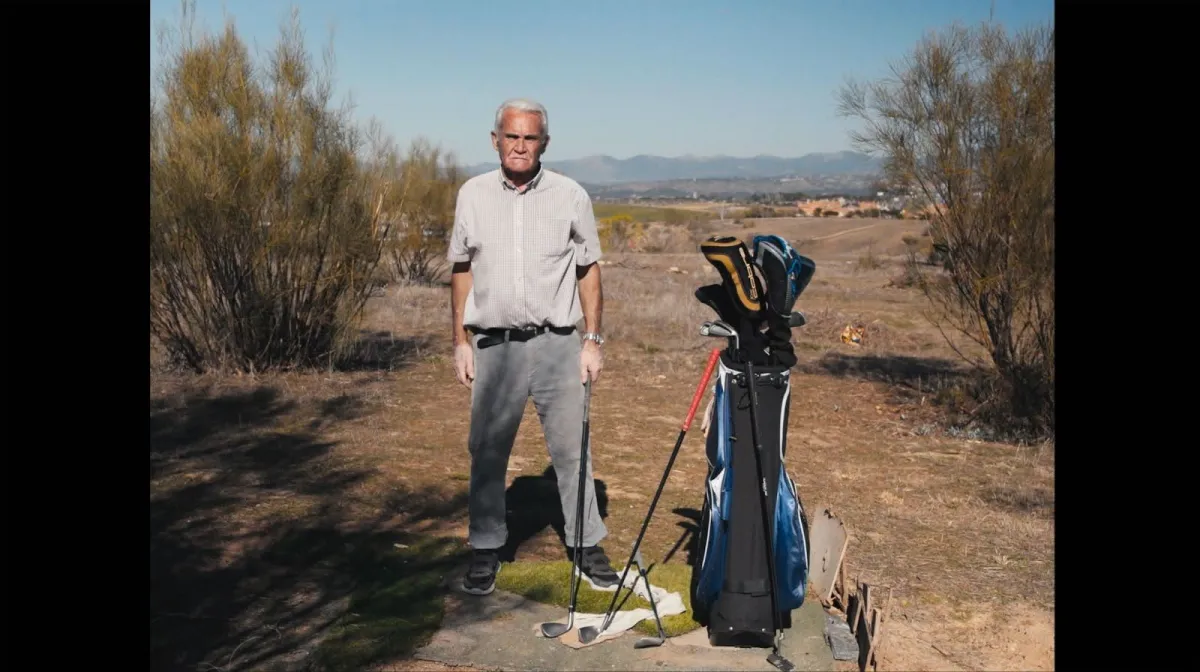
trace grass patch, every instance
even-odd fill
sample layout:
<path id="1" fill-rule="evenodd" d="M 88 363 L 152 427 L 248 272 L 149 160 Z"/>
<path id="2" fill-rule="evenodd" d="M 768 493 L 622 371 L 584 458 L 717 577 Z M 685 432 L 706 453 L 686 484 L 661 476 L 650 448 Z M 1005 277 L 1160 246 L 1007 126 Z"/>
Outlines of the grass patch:
<path id="1" fill-rule="evenodd" d="M 669 224 L 683 224 L 694 221 L 707 219 L 705 213 L 681 209 L 662 207 L 631 205 L 614 203 L 598 203 L 593 206 L 594 215 L 597 220 L 618 215 L 627 215 L 635 221 L 644 223 L 655 222 L 663 222 Z"/>
<path id="2" fill-rule="evenodd" d="M 522 562 L 504 566 L 497 578 L 497 588 L 518 594 L 528 599 L 567 608 L 570 601 L 570 576 L 572 564 L 566 560 L 541 562 Z M 701 626 L 693 619 L 690 598 L 691 567 L 684 565 L 653 565 L 646 575 L 650 583 L 671 592 L 678 592 L 686 608 L 683 613 L 661 618 L 668 637 L 680 636 Z M 585 581 L 580 581 L 577 612 L 592 613 L 604 613 L 611 604 L 613 593 L 593 590 Z M 627 590 L 622 590 L 618 600 L 618 605 L 624 600 L 621 611 L 650 607 L 650 603 L 634 593 L 625 599 Z M 657 626 L 651 617 L 635 625 L 633 631 L 652 636 L 657 636 Z M 630 569 L 631 574 L 637 570 L 635 566 Z M 619 576 L 623 569 L 616 569 Z"/>
<path id="3" fill-rule="evenodd" d="M 338 670 L 361 670 L 373 664 L 407 656 L 426 643 L 440 625 L 444 614 L 444 589 L 441 584 L 443 577 L 466 558 L 466 547 L 457 539 L 427 538 L 410 542 L 407 549 L 381 543 L 354 549 L 351 570 L 357 582 L 348 610 L 333 626 L 314 654 L 315 669 L 332 672 Z"/>

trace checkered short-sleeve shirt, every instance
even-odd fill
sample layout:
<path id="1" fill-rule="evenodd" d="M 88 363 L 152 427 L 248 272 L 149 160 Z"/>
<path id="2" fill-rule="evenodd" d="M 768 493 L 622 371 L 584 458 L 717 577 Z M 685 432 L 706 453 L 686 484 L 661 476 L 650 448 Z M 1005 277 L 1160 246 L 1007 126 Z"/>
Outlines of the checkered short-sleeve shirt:
<path id="1" fill-rule="evenodd" d="M 517 328 L 545 325 L 563 327 L 575 326 L 582 317 L 575 266 L 585 266 L 599 260 L 602 254 L 590 197 L 578 182 L 543 167 L 523 192 L 516 189 L 498 169 L 469 179 L 458 192 L 455 219 L 447 256 L 451 263 L 470 261 L 473 283 L 464 308 L 464 326 L 470 328 Z"/>

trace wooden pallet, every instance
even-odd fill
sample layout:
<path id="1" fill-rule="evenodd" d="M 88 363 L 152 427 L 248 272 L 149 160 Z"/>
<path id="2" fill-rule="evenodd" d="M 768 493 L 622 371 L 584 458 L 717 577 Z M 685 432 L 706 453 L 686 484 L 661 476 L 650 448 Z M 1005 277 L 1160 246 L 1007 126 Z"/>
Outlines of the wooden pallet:
<path id="1" fill-rule="evenodd" d="M 839 611 L 846 616 L 847 622 L 859 645 L 859 672 L 870 669 L 878 672 L 884 625 L 888 618 L 892 599 L 892 588 L 887 586 L 873 586 L 861 580 L 861 575 L 855 580 L 853 590 L 848 590 L 846 583 L 846 554 L 849 536 L 844 525 L 829 508 L 823 508 L 810 523 L 810 537 L 812 553 L 810 573 L 811 588 L 825 608 Z M 886 598 L 881 607 L 875 603 L 872 593 L 886 589 Z"/>

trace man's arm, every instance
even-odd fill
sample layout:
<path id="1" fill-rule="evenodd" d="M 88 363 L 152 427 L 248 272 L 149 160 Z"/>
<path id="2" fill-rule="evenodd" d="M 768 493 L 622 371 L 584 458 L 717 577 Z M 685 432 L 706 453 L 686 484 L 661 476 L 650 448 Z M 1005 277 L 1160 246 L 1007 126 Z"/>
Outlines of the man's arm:
<path id="1" fill-rule="evenodd" d="M 467 261 L 453 264 L 451 271 L 451 294 L 452 334 L 454 346 L 470 343 L 470 336 L 463 323 L 466 300 L 472 286 L 471 263 Z"/>
<path id="2" fill-rule="evenodd" d="M 577 246 L 578 253 L 576 270 L 579 283 L 580 299 L 585 321 L 585 332 L 601 333 L 602 325 L 603 298 L 600 268 L 598 262 L 602 255 L 601 246 L 594 215 L 593 205 L 586 191 L 580 189 L 576 197 L 576 222 L 573 232 L 573 239 Z"/>
<path id="3" fill-rule="evenodd" d="M 451 320 L 453 345 L 470 344 L 470 336 L 463 323 L 466 300 L 472 287 L 473 277 L 471 272 L 472 238 L 470 211 L 463 188 L 460 188 L 455 204 L 455 217 L 447 252 L 447 259 L 451 264 Z"/>
<path id="4" fill-rule="evenodd" d="M 594 262 L 584 266 L 577 266 L 577 276 L 579 283 L 580 298 L 585 324 L 585 332 L 601 333 L 602 323 L 603 297 L 600 266 Z"/>

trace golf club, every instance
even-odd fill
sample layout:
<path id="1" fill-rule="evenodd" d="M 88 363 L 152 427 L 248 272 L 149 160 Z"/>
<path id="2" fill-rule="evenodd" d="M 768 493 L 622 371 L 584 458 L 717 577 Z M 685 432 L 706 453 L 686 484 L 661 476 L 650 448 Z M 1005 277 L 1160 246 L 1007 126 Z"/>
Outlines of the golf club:
<path id="1" fill-rule="evenodd" d="M 760 483 L 760 496 L 762 520 L 766 547 L 766 557 L 768 568 L 769 585 L 774 633 L 772 654 L 768 658 L 769 663 L 784 672 L 789 672 L 795 668 L 781 653 L 779 644 L 780 632 L 780 623 L 774 558 L 773 533 L 768 514 L 768 489 L 763 466 L 763 448 L 760 440 L 757 416 L 757 402 L 756 383 L 753 364 L 747 360 L 745 377 L 749 398 L 750 426 L 757 470 Z"/>
<path id="2" fill-rule="evenodd" d="M 646 577 L 646 573 L 640 549 L 636 553 L 635 561 L 638 567 L 639 573 L 643 583 L 646 588 L 652 611 L 656 621 L 658 632 L 658 637 L 643 637 L 638 639 L 634 645 L 634 649 L 639 649 L 660 646 L 665 642 L 666 636 L 665 632 L 656 604 L 652 589 Z"/>
<path id="3" fill-rule="evenodd" d="M 705 322 L 702 326 L 700 332 L 702 336 L 716 337 L 730 339 L 734 350 L 740 349 L 740 339 L 737 332 L 727 323 L 720 320 Z"/>
<path id="4" fill-rule="evenodd" d="M 689 429 L 711 376 L 720 357 L 720 349 L 714 348 L 710 354 L 703 377 L 696 389 L 688 411 L 649 509 L 622 573 L 600 629 L 590 625 L 581 628 L 579 635 L 580 641 L 586 644 L 592 641 L 611 624 L 618 595 L 625 582 L 630 566 L 640 555 L 640 546 L 686 434 Z"/>
<path id="5" fill-rule="evenodd" d="M 572 583 L 567 624 L 556 622 L 546 622 L 541 624 L 541 633 L 548 638 L 555 638 L 559 637 L 572 629 L 582 571 L 581 567 L 582 549 L 585 480 L 589 443 L 589 422 L 591 387 L 590 378 L 584 382 L 584 395 L 583 425 L 580 456 L 577 504 L 575 520 L 575 539 L 571 579 Z"/>

